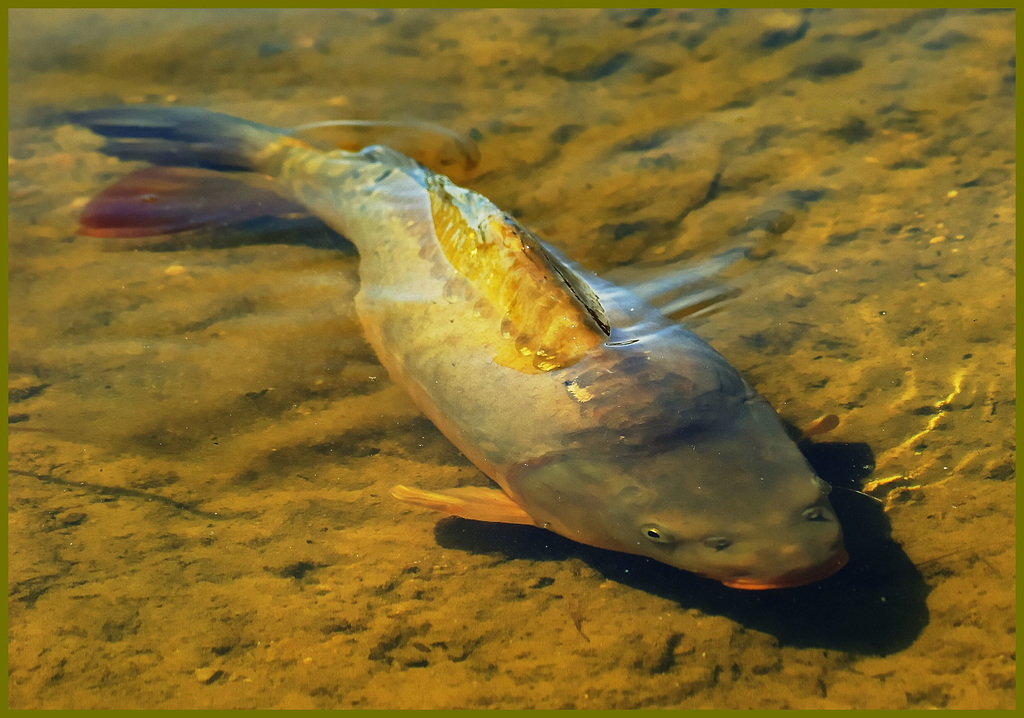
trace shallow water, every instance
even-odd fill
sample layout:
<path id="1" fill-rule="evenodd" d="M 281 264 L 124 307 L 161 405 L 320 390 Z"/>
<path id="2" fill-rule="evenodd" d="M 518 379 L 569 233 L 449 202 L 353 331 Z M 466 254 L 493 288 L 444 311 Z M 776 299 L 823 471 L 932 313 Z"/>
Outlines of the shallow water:
<path id="1" fill-rule="evenodd" d="M 10 12 L 9 699 L 10 707 L 733 707 L 1009 708 L 1015 704 L 1014 13 L 914 11 L 43 11 Z M 749 251 L 712 282 L 735 295 L 690 321 L 795 425 L 835 411 L 842 424 L 808 451 L 823 477 L 876 499 L 837 489 L 832 493 L 850 544 L 851 563 L 834 577 L 801 589 L 743 593 L 651 562 L 580 546 L 539 530 L 445 519 L 398 504 L 386 492 L 397 482 L 429 488 L 486 482 L 390 381 L 363 339 L 352 307 L 358 258 L 346 245 L 320 249 L 295 236 L 274 244 L 121 253 L 75 233 L 78 212 L 91 195 L 131 167 L 95 153 L 100 140 L 64 120 L 66 111 L 139 101 L 202 106 L 283 126 L 341 117 L 429 120 L 476 138 L 483 160 L 471 172 L 452 164 L 453 179 L 480 192 L 592 270 L 637 277 L 675 260 L 695 267 L 731 248 Z M 403 149 L 437 140 L 394 137 Z"/>

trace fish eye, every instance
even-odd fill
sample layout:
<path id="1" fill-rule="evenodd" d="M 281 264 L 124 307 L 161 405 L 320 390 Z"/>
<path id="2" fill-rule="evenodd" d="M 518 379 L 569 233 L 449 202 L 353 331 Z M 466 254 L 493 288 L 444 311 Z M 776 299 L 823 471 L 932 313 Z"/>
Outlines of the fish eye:
<path id="1" fill-rule="evenodd" d="M 825 522 L 830 521 L 830 519 L 821 507 L 816 506 L 806 509 L 802 514 L 803 518 L 809 521 L 814 521 Z"/>
<path id="2" fill-rule="evenodd" d="M 724 537 L 717 536 L 704 539 L 704 545 L 717 551 L 721 551 L 731 546 L 731 541 Z"/>
<path id="3" fill-rule="evenodd" d="M 648 524 L 641 527 L 641 530 L 645 537 L 649 540 L 656 543 L 671 543 L 673 539 L 670 533 L 663 528 L 653 524 Z"/>

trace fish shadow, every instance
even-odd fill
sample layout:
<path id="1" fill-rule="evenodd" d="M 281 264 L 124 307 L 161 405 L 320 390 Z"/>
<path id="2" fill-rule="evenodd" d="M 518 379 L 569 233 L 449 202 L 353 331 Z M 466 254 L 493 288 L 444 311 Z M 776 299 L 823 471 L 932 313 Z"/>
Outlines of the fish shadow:
<path id="1" fill-rule="evenodd" d="M 579 558 L 609 580 L 674 601 L 682 607 L 728 618 L 742 625 L 775 636 L 781 645 L 838 650 L 867 655 L 889 655 L 910 645 L 929 621 L 925 598 L 930 590 L 919 571 L 891 536 L 891 527 L 882 506 L 871 498 L 851 491 L 833 491 L 830 499 L 842 525 L 850 559 L 848 565 L 829 578 L 807 586 L 761 591 L 738 590 L 649 559 L 590 547 L 535 527 L 488 523 L 456 518 L 442 520 L 435 528 L 436 540 L 445 548 L 540 562 Z M 818 474 L 834 487 L 851 488 L 874 467 L 873 454 L 865 444 L 805 443 L 801 447 Z M 538 589 L 551 584 L 538 581 Z"/>

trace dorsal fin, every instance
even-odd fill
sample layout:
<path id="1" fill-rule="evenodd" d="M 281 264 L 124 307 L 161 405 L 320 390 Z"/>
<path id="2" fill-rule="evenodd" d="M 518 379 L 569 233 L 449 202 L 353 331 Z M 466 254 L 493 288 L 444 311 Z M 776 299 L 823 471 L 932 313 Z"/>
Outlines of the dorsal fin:
<path id="1" fill-rule="evenodd" d="M 499 362 L 523 371 L 549 371 L 573 365 L 592 348 L 606 340 L 610 332 L 608 319 L 596 295 L 586 283 L 547 251 L 542 242 L 480 195 L 458 187 L 442 176 L 432 175 L 426 178 L 436 236 L 448 260 L 456 270 L 478 290 L 503 317 L 502 330 L 514 347 L 514 351 L 496 358 Z"/>
<path id="2" fill-rule="evenodd" d="M 428 167 L 445 168 L 445 172 L 449 172 L 448 166 L 461 162 L 463 171 L 469 172 L 480 163 L 480 150 L 471 138 L 434 123 L 411 120 L 369 120 L 342 119 L 308 123 L 294 127 L 287 131 L 289 135 L 323 146 L 325 150 L 336 148 L 353 150 L 366 146 L 357 132 L 361 130 L 375 130 L 373 143 L 395 148 Z M 423 142 L 423 135 L 432 135 L 445 141 L 446 146 L 432 148 Z M 332 137 L 331 130 L 345 129 L 356 132 L 352 138 L 336 134 Z M 412 137 L 407 137 L 405 133 L 412 133 Z M 455 149 L 455 156 L 452 155 L 451 149 Z"/>

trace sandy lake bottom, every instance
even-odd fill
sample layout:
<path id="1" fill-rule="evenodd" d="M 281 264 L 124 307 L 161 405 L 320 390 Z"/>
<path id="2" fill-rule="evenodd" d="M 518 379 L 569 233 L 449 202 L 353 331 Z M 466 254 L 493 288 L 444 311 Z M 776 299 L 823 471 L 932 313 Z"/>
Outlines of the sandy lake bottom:
<path id="1" fill-rule="evenodd" d="M 656 708 L 1012 708 L 1015 696 L 1015 13 L 962 11 L 13 11 L 9 14 L 9 705 L 13 708 Z M 687 324 L 716 347 L 796 426 L 833 411 L 842 421 L 806 451 L 833 491 L 852 559 L 835 577 L 797 589 L 743 593 L 644 559 L 589 548 L 537 529 L 447 519 L 397 503 L 387 492 L 397 482 L 429 488 L 488 483 L 392 383 L 363 338 L 353 306 L 359 258 L 350 246 L 300 236 L 132 251 L 76 234 L 78 214 L 90 196 L 134 166 L 97 153 L 99 138 L 67 122 L 67 111 L 139 102 L 201 106 L 281 126 L 338 118 L 429 120 L 475 139 L 483 159 L 467 171 L 430 137 L 371 137 L 426 156 L 595 272 L 638 276 L 674 261 L 698 265 L 732 247 L 748 251 L 714 281 L 735 295 Z"/>

